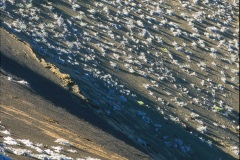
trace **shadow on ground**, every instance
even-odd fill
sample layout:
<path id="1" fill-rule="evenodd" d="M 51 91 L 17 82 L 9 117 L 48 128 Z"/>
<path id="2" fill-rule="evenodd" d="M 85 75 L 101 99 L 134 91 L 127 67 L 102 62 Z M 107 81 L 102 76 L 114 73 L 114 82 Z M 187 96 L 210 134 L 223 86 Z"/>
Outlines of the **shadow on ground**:
<path id="1" fill-rule="evenodd" d="M 37 73 L 33 71 L 29 68 L 21 64 L 15 60 L 2 53 L 1 54 L 1 67 L 6 71 L 14 75 L 27 81 L 30 85 L 34 93 L 39 95 L 50 101 L 56 105 L 65 109 L 72 114 L 104 131 L 104 132 L 108 133 L 127 144 L 132 146 L 141 151 L 148 154 L 147 150 L 144 150 L 149 147 L 148 145 L 145 149 L 135 143 L 124 134 L 116 130 L 111 126 L 102 120 L 99 116 L 94 113 L 89 109 L 84 107 L 88 104 L 83 101 L 80 104 L 73 100 L 74 95 L 70 93 L 58 85 L 54 83 Z M 203 155 L 197 155 L 193 153 L 187 156 L 185 154 L 177 158 L 181 157 L 185 159 L 198 159 L 201 157 L 210 158 L 216 159 L 216 157 L 221 157 L 221 158 L 230 160 L 234 158 L 221 150 L 214 148 L 215 154 Z M 203 151 L 203 153 L 208 153 L 206 144 L 201 143 L 196 137 L 187 136 L 189 137 L 188 141 L 194 140 L 197 144 L 194 150 L 198 149 Z M 164 150 L 164 153 L 159 152 L 164 155 L 167 154 L 171 154 L 172 148 L 167 148 L 163 146 Z M 184 134 L 182 129 L 180 125 L 176 124 L 172 124 L 174 128 L 179 129 L 179 133 Z M 175 157 L 172 155 L 166 155 L 166 157 Z M 156 156 L 154 159 L 158 159 Z"/>
<path id="2" fill-rule="evenodd" d="M 29 83 L 32 90 L 33 94 L 37 94 L 56 105 L 65 109 L 70 113 L 89 123 L 120 140 L 133 147 L 141 151 L 147 153 L 144 149 L 137 145 L 130 139 L 122 133 L 116 130 L 111 126 L 105 122 L 97 115 L 87 108 L 85 107 L 88 105 L 87 102 L 81 101 L 77 96 L 70 93 L 66 90 L 60 86 L 49 80 L 37 73 L 33 71 L 29 68 L 24 66 L 18 62 L 11 58 L 7 56 L 1 52 L 0 55 L 0 61 L 1 61 L 0 65 L 2 69 L 11 74 L 17 77 L 21 78 L 25 80 Z M 79 99 L 77 102 L 73 99 Z"/>

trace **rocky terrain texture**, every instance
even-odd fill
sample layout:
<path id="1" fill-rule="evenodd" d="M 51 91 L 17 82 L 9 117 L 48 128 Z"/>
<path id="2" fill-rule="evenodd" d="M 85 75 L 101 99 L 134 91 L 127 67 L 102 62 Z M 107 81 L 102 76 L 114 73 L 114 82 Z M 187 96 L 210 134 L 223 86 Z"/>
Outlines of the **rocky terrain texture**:
<path id="1" fill-rule="evenodd" d="M 61 0 L 38 0 L 34 1 L 26 0 L 22 3 L 18 1 L 8 0 L 1 3 L 2 26 L 1 33 L 1 44 L 2 63 L 13 60 L 33 71 L 26 75 L 25 71 L 18 70 L 10 65 L 5 65 L 2 81 L 6 87 L 8 83 L 15 83 L 23 85 L 32 92 L 57 106 L 69 119 L 61 119 L 68 126 L 78 120 L 69 120 L 74 117 L 83 119 L 107 133 L 115 138 L 117 145 L 121 141 L 126 143 L 127 148 L 117 146 L 112 148 L 113 144 L 105 138 L 102 143 L 108 145 L 105 157 L 99 153 L 87 151 L 107 159 L 122 159 L 121 154 L 128 159 L 145 159 L 237 159 L 239 155 L 239 32 L 239 1 L 209 0 L 200 1 L 196 0 L 189 1 L 177 0 L 170 1 L 136 0 L 89 1 Z M 14 34 L 29 51 L 29 52 L 15 45 L 19 40 L 8 40 L 9 33 Z M 58 86 L 49 86 L 43 81 L 37 82 L 39 74 Z M 51 115 L 56 115 L 55 107 L 48 107 Z M 81 125 L 76 124 L 73 131 L 81 130 Z M 60 121 L 50 118 L 49 122 L 56 124 Z M 99 150 L 104 148 L 99 141 L 93 140 L 100 146 Z M 10 108 L 6 104 L 2 104 L 4 109 Z M 136 154 L 132 154 L 128 147 L 132 149 Z M 63 138 L 69 141 L 66 134 Z M 31 100 L 30 96 L 23 96 Z M 7 97 L 1 94 L 2 99 Z M 27 61 L 27 57 L 32 59 Z M 97 122 L 101 123 L 100 127 Z M 96 137 L 100 139 L 104 137 Z M 111 149 L 115 154 L 111 153 Z"/>
<path id="2" fill-rule="evenodd" d="M 52 159 L 68 159 L 72 158 L 86 159 L 91 160 L 90 157 L 97 159 L 133 159 L 137 158 L 144 159 L 150 159 L 150 157 L 142 152 L 135 149 L 134 143 L 121 133 L 116 131 L 88 109 L 88 104 L 77 95 L 70 92 L 62 86 L 65 84 L 60 75 L 52 72 L 37 60 L 31 49 L 25 42 L 20 42 L 16 37 L 1 29 L 1 73 L 0 120 L 0 152 L 6 154 L 10 157 L 17 160 L 34 158 L 41 159 L 47 158 Z"/>

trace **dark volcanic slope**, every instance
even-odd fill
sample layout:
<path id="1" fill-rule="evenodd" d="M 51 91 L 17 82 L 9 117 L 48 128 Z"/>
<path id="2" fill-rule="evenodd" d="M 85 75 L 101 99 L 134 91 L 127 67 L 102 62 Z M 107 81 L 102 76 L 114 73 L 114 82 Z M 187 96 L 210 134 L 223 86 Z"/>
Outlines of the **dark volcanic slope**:
<path id="1" fill-rule="evenodd" d="M 26 0 L 25 2 L 8 0 L 1 3 L 2 23 L 3 28 L 29 44 L 36 54 L 36 60 L 60 78 L 62 85 L 75 96 L 71 96 L 67 93 L 62 94 L 61 88 L 52 85 L 39 87 L 36 78 L 26 75 L 27 81 L 31 80 L 31 87 L 35 92 L 71 114 L 82 118 L 123 141 L 127 142 L 125 135 L 153 159 L 205 159 L 237 159 L 239 155 L 239 36 L 239 2 L 226 0 L 107 0 Z M 122 133 L 113 131 L 105 125 L 96 117 L 89 116 L 80 106 L 84 102 L 87 109 L 92 110 L 104 121 Z M 80 104 L 69 107 L 70 96 L 76 99 Z M 17 61 L 21 64 L 27 57 L 21 56 Z M 33 73 L 42 72 L 36 66 Z M 19 72 L 15 74 L 20 77 L 26 72 Z M 18 53 L 23 49 L 19 48 L 12 53 Z M 51 80 L 45 83 L 56 82 Z M 35 68 L 33 63 L 31 68 Z"/>
<path id="2" fill-rule="evenodd" d="M 34 143 L 41 143 L 47 146 L 43 149 L 52 149 L 51 146 L 59 146 L 54 141 L 60 138 L 68 140 L 73 146 L 64 146 L 62 153 L 70 157 L 77 158 L 91 157 L 103 159 L 148 159 L 150 158 L 130 145 L 134 144 L 126 137 L 101 120 L 98 116 L 88 109 L 85 108 L 87 104 L 82 101 L 75 102 L 74 96 L 61 86 L 62 81 L 55 75 L 41 64 L 34 57 L 30 48 L 24 43 L 19 41 L 1 28 L 1 75 L 0 82 L 1 86 L 0 103 L 0 115 L 1 127 L 4 126 L 11 132 L 11 137 L 15 139 L 28 139 Z M 33 154 L 37 152 L 22 144 L 19 146 L 13 146 L 13 148 L 18 148 L 32 150 Z M 18 160 L 27 158 L 22 156 L 20 157 L 10 153 L 6 153 L 11 157 Z M 7 135 L 0 132 L 0 141 L 2 142 Z M 77 153 L 67 152 L 67 149 L 75 149 Z M 27 81 L 29 85 L 22 84 L 21 80 Z M 8 77 L 12 77 L 11 81 Z M 4 128 L 0 128 L 2 132 Z M 10 151 L 8 148 L 6 151 Z"/>

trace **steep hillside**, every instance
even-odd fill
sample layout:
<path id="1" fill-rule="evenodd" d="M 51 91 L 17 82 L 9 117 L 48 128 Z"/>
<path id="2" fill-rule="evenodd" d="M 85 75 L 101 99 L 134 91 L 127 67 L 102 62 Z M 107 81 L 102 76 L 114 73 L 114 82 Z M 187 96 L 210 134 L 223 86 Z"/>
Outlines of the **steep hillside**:
<path id="1" fill-rule="evenodd" d="M 60 158 L 64 159 L 79 158 L 90 160 L 90 157 L 97 159 L 150 159 L 150 157 L 134 148 L 139 148 L 125 136 L 119 132 L 115 130 L 90 110 L 88 109 L 89 104 L 82 100 L 78 94 L 74 94 L 62 87 L 65 82 L 46 68 L 37 60 L 31 49 L 27 44 L 19 41 L 16 37 L 1 29 L 1 59 L 0 82 L 1 86 L 0 95 L 0 152 L 7 155 L 16 160 L 35 158 L 39 159 L 50 158 L 55 159 Z M 2 160 L 1 153 L 0 158 Z"/>
<path id="2" fill-rule="evenodd" d="M 62 86 L 77 97 L 74 101 L 82 101 L 105 122 L 135 142 L 136 147 L 147 153 L 153 159 L 236 159 L 239 155 L 239 30 L 239 3 L 221 0 L 188 1 L 176 0 L 157 1 L 151 0 L 113 0 L 109 1 L 59 0 L 39 0 L 35 1 L 27 0 L 22 3 L 12 0 L 8 0 L 1 3 L 2 27 L 28 43 L 36 55 L 36 60 L 60 78 Z M 71 113 L 71 109 L 65 108 L 67 112 Z"/>

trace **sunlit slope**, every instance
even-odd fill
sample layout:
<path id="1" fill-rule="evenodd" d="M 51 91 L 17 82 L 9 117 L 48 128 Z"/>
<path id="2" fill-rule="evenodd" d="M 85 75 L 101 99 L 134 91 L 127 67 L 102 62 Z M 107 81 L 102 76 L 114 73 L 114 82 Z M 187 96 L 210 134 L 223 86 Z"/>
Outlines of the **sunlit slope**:
<path id="1" fill-rule="evenodd" d="M 64 73 L 69 74 L 84 96 L 92 105 L 94 110 L 107 122 L 125 134 L 141 146 L 155 159 L 167 158 L 165 159 L 225 159 L 230 159 L 238 156 L 239 97 L 239 43 L 238 39 L 239 33 L 238 4 L 226 1 L 125 1 L 118 1 L 27 1 L 23 3 L 8 1 L 2 6 L 3 23 L 4 27 L 28 42 L 37 53 L 48 62 L 55 64 Z"/>
<path id="2" fill-rule="evenodd" d="M 90 105 L 81 99 L 81 95 L 72 92 L 62 87 L 65 83 L 65 79 L 61 79 L 60 73 L 53 73 L 49 68 L 45 68 L 45 64 L 38 61 L 34 53 L 26 42 L 22 42 L 16 37 L 10 34 L 1 28 L 1 47 L 0 90 L 0 159 L 5 159 L 4 155 L 18 160 L 33 159 L 60 159 L 64 160 L 75 159 L 80 160 L 131 159 L 143 159 L 147 160 L 151 158 L 142 151 L 140 147 L 136 147 L 126 136 L 115 130 L 89 109 Z"/>

